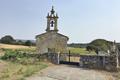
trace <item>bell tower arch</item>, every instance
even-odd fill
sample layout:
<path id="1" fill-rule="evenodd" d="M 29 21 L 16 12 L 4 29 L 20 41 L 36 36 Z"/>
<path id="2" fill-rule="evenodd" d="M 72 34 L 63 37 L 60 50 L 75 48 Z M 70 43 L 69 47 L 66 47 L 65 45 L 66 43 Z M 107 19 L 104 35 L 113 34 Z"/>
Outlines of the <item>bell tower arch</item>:
<path id="1" fill-rule="evenodd" d="M 47 32 L 52 31 L 58 32 L 57 21 L 59 17 L 58 18 L 57 12 L 55 15 L 54 7 L 52 5 L 52 9 L 50 13 L 48 13 L 47 18 L 47 29 L 46 30 Z"/>

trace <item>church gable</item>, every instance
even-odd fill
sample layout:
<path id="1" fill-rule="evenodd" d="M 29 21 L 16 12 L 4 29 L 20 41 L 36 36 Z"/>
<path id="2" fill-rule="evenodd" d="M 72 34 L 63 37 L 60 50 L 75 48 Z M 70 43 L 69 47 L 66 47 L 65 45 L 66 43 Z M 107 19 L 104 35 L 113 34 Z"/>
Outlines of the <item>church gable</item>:
<path id="1" fill-rule="evenodd" d="M 68 40 L 70 39 L 66 36 L 59 33 L 52 33 L 48 32 L 50 33 L 44 33 L 36 36 L 36 38 L 40 38 L 41 37 L 45 38 L 46 37 L 51 37 L 53 36 L 58 37 L 62 37 L 60 38 Z"/>

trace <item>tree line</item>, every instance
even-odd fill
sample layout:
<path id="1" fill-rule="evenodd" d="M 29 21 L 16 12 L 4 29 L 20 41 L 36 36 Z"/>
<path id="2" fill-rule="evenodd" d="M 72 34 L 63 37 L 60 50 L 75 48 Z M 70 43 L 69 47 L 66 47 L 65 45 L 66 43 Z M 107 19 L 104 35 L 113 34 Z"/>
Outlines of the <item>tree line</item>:
<path id="1" fill-rule="evenodd" d="M 113 42 L 112 41 L 108 41 L 103 39 L 97 39 L 95 40 L 91 41 L 93 42 L 83 44 L 79 43 L 76 43 L 68 44 L 68 47 L 81 48 L 86 48 L 87 51 L 95 51 L 97 53 L 99 51 L 105 51 L 106 52 L 111 49 L 111 48 L 113 44 Z M 35 42 L 34 42 L 30 40 L 24 40 L 26 41 L 21 40 L 17 40 L 12 37 L 13 36 L 7 35 L 5 36 L 0 39 L 0 43 L 9 44 L 21 45 L 30 46 L 35 46 Z M 120 43 L 117 43 L 118 48 L 120 51 Z"/>
<path id="2" fill-rule="evenodd" d="M 30 40 L 24 40 L 26 41 L 20 40 L 18 40 L 14 39 L 11 35 L 7 35 L 5 36 L 0 39 L 0 43 L 7 44 L 22 45 L 29 46 L 35 46 L 35 43 Z"/>

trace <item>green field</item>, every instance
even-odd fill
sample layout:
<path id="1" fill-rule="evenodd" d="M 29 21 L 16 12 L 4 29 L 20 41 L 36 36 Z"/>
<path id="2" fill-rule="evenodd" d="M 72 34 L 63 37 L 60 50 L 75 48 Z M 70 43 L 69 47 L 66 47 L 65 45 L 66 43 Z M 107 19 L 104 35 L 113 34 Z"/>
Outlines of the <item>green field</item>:
<path id="1" fill-rule="evenodd" d="M 90 52 L 85 50 L 87 49 L 85 48 L 78 48 L 68 47 L 68 49 L 71 53 L 84 55 L 91 54 L 96 54 L 94 51 Z"/>

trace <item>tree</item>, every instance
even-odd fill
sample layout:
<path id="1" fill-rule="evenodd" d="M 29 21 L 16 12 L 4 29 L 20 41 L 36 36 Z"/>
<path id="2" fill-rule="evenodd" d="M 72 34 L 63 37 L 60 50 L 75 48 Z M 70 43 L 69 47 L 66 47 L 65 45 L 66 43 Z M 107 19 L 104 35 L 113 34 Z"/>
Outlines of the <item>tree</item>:
<path id="1" fill-rule="evenodd" d="M 93 51 L 95 48 L 96 47 L 92 45 L 88 45 L 86 48 L 87 51 Z"/>
<path id="2" fill-rule="evenodd" d="M 25 46 L 32 46 L 32 42 L 29 40 L 28 40 L 25 42 Z"/>
<path id="3" fill-rule="evenodd" d="M 87 51 L 91 50 L 96 51 L 94 52 L 103 51 L 107 52 L 110 48 L 112 44 L 112 42 L 102 39 L 97 39 L 88 44 L 88 47 L 87 45 L 86 50 L 89 50 Z"/>
<path id="4" fill-rule="evenodd" d="M 2 37 L 0 41 L 2 43 L 8 44 L 12 44 L 16 42 L 15 41 L 13 37 L 9 35 L 5 35 L 7 36 Z"/>
<path id="5" fill-rule="evenodd" d="M 21 40 L 16 40 L 16 43 L 14 44 L 19 45 L 24 45 L 26 43 Z"/>

